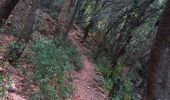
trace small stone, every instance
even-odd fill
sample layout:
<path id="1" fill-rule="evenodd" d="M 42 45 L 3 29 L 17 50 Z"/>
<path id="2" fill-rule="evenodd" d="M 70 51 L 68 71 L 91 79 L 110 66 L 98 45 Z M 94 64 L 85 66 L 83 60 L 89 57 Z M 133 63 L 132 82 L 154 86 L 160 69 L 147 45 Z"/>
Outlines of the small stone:
<path id="1" fill-rule="evenodd" d="M 10 18 L 14 17 L 13 16 L 12 13 L 9 17 Z"/>
<path id="2" fill-rule="evenodd" d="M 4 69 L 0 67 L 0 72 L 1 74 L 4 70 Z"/>
<path id="3" fill-rule="evenodd" d="M 8 92 L 12 92 L 11 93 L 16 91 L 16 87 L 14 83 L 13 84 L 12 82 L 11 87 L 8 91 Z"/>
<path id="4" fill-rule="evenodd" d="M 3 56 L 0 55 L 0 60 L 3 60 Z"/>
<path id="5" fill-rule="evenodd" d="M 8 89 L 8 92 L 12 93 L 17 92 L 13 89 L 12 88 Z"/>

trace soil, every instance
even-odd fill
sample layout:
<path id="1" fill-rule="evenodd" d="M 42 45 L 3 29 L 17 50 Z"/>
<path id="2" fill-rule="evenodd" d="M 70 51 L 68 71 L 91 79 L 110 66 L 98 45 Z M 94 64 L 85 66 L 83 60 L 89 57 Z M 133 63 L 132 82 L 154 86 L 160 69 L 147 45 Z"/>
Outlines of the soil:
<path id="1" fill-rule="evenodd" d="M 76 45 L 79 50 L 81 54 L 84 66 L 85 67 L 81 70 L 77 72 L 74 72 L 73 76 L 74 78 L 73 83 L 73 87 L 74 85 L 75 90 L 71 98 L 71 100 L 108 100 L 107 96 L 102 89 L 98 85 L 94 80 L 96 77 L 97 76 L 96 71 L 94 65 L 91 61 L 88 56 L 87 50 L 83 44 L 83 43 L 79 42 L 81 41 L 76 34 L 76 32 L 72 31 L 71 32 L 69 36 L 72 41 L 74 45 Z"/>
<path id="2" fill-rule="evenodd" d="M 5 99 L 1 99 L 4 100 L 26 100 L 23 95 L 21 97 L 22 92 L 21 89 L 22 83 L 19 81 L 23 80 L 22 75 L 13 67 L 9 65 L 7 68 L 3 69 L 2 61 L 3 61 L 7 49 L 6 45 L 7 45 L 11 42 L 15 40 L 15 38 L 11 35 L 7 35 L 0 33 L 0 59 L 1 57 L 0 61 L 0 65 L 1 71 L 0 75 L 4 74 L 4 72 L 10 76 L 11 78 L 11 89 L 6 92 L 6 94 L 7 98 Z M 1 84 L 5 84 L 5 80 L 4 83 Z"/>

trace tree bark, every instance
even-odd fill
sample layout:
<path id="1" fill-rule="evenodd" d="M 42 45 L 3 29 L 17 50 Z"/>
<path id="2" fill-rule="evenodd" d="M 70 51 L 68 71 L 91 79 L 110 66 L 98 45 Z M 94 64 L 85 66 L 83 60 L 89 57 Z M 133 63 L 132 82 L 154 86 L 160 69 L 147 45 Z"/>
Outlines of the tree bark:
<path id="1" fill-rule="evenodd" d="M 77 0 L 76 3 L 74 10 L 72 14 L 69 22 L 67 26 L 66 25 L 66 29 L 63 35 L 63 38 L 66 39 L 70 30 L 76 16 L 79 10 L 80 5 L 82 1 L 83 0 Z"/>
<path id="2" fill-rule="evenodd" d="M 154 35 L 151 39 L 147 39 L 145 43 L 137 50 L 132 54 L 128 56 L 126 61 L 122 66 L 121 72 L 120 75 L 120 83 L 114 84 L 110 93 L 111 93 L 110 96 L 111 96 L 115 93 L 120 89 L 120 85 L 122 81 L 129 73 L 130 72 L 134 69 L 135 69 L 134 67 L 136 66 L 134 66 L 139 59 L 145 56 L 144 54 L 147 52 L 149 53 L 147 53 L 149 56 L 150 52 L 147 51 L 150 51 L 150 47 L 154 37 L 155 37 Z"/>
<path id="3" fill-rule="evenodd" d="M 113 69 L 114 67 L 117 63 L 118 59 L 125 53 L 126 46 L 130 43 L 133 33 L 133 30 L 138 27 L 142 24 L 144 23 L 141 23 L 145 21 L 141 20 L 146 10 L 155 0 L 151 0 L 149 1 L 148 1 L 145 3 L 144 4 L 140 9 L 139 7 L 139 11 L 140 11 L 137 17 L 129 20 L 128 26 L 124 25 L 124 28 L 123 28 L 117 41 L 116 40 L 115 50 L 113 50 L 112 60 L 111 65 Z M 127 18 L 128 21 L 128 18 L 131 18 L 131 16 L 130 14 Z M 125 33 L 127 34 L 124 34 Z"/>
<path id="4" fill-rule="evenodd" d="M 93 19 L 91 19 L 88 25 L 85 29 L 84 35 L 83 38 L 85 40 L 89 37 L 88 32 L 89 34 L 90 28 L 94 27 L 93 26 L 93 22 L 94 23 Z"/>
<path id="5" fill-rule="evenodd" d="M 62 33 L 62 35 L 65 29 L 65 25 L 67 16 L 71 6 L 70 6 L 73 1 L 74 0 L 65 0 L 64 4 L 63 4 L 59 18 L 58 23 L 59 23 L 57 27 L 57 31 L 58 33 Z"/>
<path id="6" fill-rule="evenodd" d="M 31 37 L 31 35 L 33 32 L 33 27 L 36 21 L 37 10 L 40 6 L 40 0 L 34 0 L 34 2 L 33 3 L 27 19 L 28 19 L 21 33 L 18 37 L 16 43 L 15 42 L 14 46 L 11 46 L 8 53 L 7 58 L 9 62 L 13 65 L 15 65 L 22 53 L 25 48 L 26 45 L 29 41 Z"/>
<path id="7" fill-rule="evenodd" d="M 130 24 L 129 22 L 128 26 L 123 27 L 126 29 L 123 29 L 123 35 L 121 32 L 121 35 L 119 37 L 115 46 L 116 46 L 114 53 L 113 51 L 111 66 L 113 69 L 114 71 L 114 68 L 116 65 L 119 59 L 125 52 L 126 47 L 130 42 L 133 34 L 133 30 L 137 27 L 138 27 L 143 23 L 140 23 L 141 20 L 148 6 L 149 8 L 150 4 L 151 4 L 156 0 L 149 0 L 151 1 L 147 1 L 141 8 L 139 8 L 140 13 L 139 11 L 138 16 L 133 19 L 130 19 Z M 115 92 L 116 88 L 115 90 L 116 87 L 118 89 L 114 83 L 112 86 L 112 88 L 109 93 L 109 96 L 113 96 Z M 113 72 L 112 72 L 110 77 L 112 78 L 113 76 Z M 127 18 L 131 18 L 131 14 L 130 16 L 129 14 Z M 124 32 L 127 32 L 125 35 Z"/>
<path id="8" fill-rule="evenodd" d="M 89 36 L 88 34 L 91 28 L 92 29 L 93 28 L 95 23 L 94 24 L 96 17 L 97 11 L 98 3 L 99 5 L 99 0 L 95 0 L 95 4 L 93 8 L 92 6 L 92 13 L 89 23 L 85 29 L 83 40 L 85 41 Z"/>
<path id="9" fill-rule="evenodd" d="M 2 0 L 2 3 L 0 5 L 0 28 L 2 26 L 4 22 L 5 22 L 12 11 L 20 0 L 6 0 L 3 2 Z"/>
<path id="10" fill-rule="evenodd" d="M 147 83 L 145 92 L 143 100 L 169 100 L 170 98 L 170 22 L 169 24 L 170 18 L 170 0 L 167 1 L 167 5 L 166 7 L 163 15 L 161 20 L 160 21 L 159 27 L 157 33 L 155 40 L 155 41 L 152 47 L 151 54 L 150 62 L 147 77 Z"/>

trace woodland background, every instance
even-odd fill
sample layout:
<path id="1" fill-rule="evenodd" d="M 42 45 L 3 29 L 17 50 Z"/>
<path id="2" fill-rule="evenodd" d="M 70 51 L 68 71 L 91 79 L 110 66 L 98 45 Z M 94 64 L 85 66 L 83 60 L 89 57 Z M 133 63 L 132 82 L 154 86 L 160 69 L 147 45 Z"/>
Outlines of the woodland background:
<path id="1" fill-rule="evenodd" d="M 70 37 L 72 37 L 71 33 L 75 33 L 74 36 L 86 49 L 87 54 L 95 66 L 95 70 L 97 75 L 94 79 L 98 87 L 101 87 L 107 97 L 112 100 L 138 100 L 142 99 L 147 100 L 166 100 L 170 99 L 170 80 L 169 82 L 170 76 L 170 26 L 169 22 L 170 14 L 170 0 L 89 0 L 1 0 L 0 3 L 0 82 L 0 97 L 5 100 L 10 99 L 9 92 L 15 92 L 23 97 L 23 98 L 39 100 L 65 100 L 70 99 L 71 92 L 75 90 L 72 85 L 72 73 L 83 69 L 83 65 L 81 57 L 81 51 L 71 42 Z M 16 82 L 16 91 L 12 85 Z"/>

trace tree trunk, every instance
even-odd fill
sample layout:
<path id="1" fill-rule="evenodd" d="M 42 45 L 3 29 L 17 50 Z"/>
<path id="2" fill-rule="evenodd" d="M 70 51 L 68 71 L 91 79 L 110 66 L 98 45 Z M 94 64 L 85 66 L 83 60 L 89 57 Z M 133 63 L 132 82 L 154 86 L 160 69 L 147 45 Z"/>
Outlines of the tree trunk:
<path id="1" fill-rule="evenodd" d="M 91 0 L 87 0 L 83 2 L 85 2 L 84 6 L 82 2 L 81 4 L 82 9 L 81 7 L 80 9 L 77 16 L 77 21 L 78 21 L 76 24 L 80 23 L 78 22 L 80 21 L 81 21 L 87 9 L 87 7 L 91 2 Z"/>
<path id="2" fill-rule="evenodd" d="M 68 35 L 68 33 L 70 30 L 74 20 L 79 10 L 80 5 L 82 1 L 83 0 L 77 0 L 76 3 L 76 5 L 73 12 L 69 22 L 67 26 L 66 25 L 66 29 L 63 35 L 63 38 L 66 39 Z"/>
<path id="3" fill-rule="evenodd" d="M 150 50 L 151 42 L 152 40 L 153 42 L 153 38 L 146 40 L 146 42 L 139 48 L 141 49 L 136 50 L 136 52 L 128 56 L 126 61 L 122 66 L 121 72 L 120 75 L 120 84 L 119 82 L 113 85 L 112 89 L 110 93 L 110 97 L 111 96 L 115 93 L 120 89 L 120 85 L 123 80 L 129 73 L 130 71 L 131 73 L 131 70 L 135 69 L 134 66 L 138 60 L 144 56 L 144 54 Z"/>
<path id="4" fill-rule="evenodd" d="M 170 98 L 170 22 L 169 24 L 170 20 L 170 0 L 168 0 L 166 8 L 161 20 L 160 19 L 160 24 L 158 30 L 155 40 L 155 41 L 152 47 L 151 54 L 150 63 L 149 65 L 146 89 L 143 100 L 169 100 Z"/>
<path id="5" fill-rule="evenodd" d="M 12 11 L 17 4 L 20 0 L 6 0 L 3 2 L 2 0 L 2 3 L 0 5 L 0 28 L 2 26 L 4 22 L 5 22 Z"/>
<path id="6" fill-rule="evenodd" d="M 98 4 L 99 4 L 99 0 L 95 0 L 95 4 L 93 8 L 92 9 L 92 13 L 91 18 L 89 23 L 85 29 L 83 40 L 85 41 L 86 40 L 88 36 L 89 30 L 93 28 L 96 17 Z"/>
<path id="7" fill-rule="evenodd" d="M 140 23 L 141 20 L 148 6 L 149 7 L 154 1 L 155 0 L 151 0 L 149 1 L 148 1 L 145 3 L 144 4 L 140 9 L 139 7 L 139 11 L 140 11 L 136 17 L 137 18 L 131 19 L 130 19 L 130 23 L 129 26 L 125 26 L 123 30 L 123 35 L 121 32 L 121 35 L 120 35 L 118 40 L 117 41 L 115 51 L 114 53 L 113 51 L 111 66 L 113 69 L 114 71 L 114 68 L 116 65 L 119 59 L 125 52 L 126 47 L 130 42 L 133 34 L 133 30 L 137 27 L 138 27 L 143 23 Z M 111 96 L 115 95 L 114 94 L 116 89 L 120 89 L 116 87 L 117 83 L 116 85 L 114 84 L 113 83 L 112 88 L 109 94 Z M 112 78 L 113 76 L 113 72 L 112 72 L 110 77 Z M 127 18 L 131 18 L 131 16 L 130 14 Z M 126 36 L 124 33 L 125 31 L 125 33 L 127 32 Z"/>
<path id="8" fill-rule="evenodd" d="M 65 0 L 64 4 L 63 4 L 59 18 L 59 22 L 62 23 L 64 23 L 66 19 L 66 15 L 67 16 L 71 6 L 70 6 L 73 1 L 74 0 Z"/>
<path id="9" fill-rule="evenodd" d="M 91 27 L 92 29 L 93 25 L 93 19 L 91 19 L 88 25 L 85 30 L 83 39 L 85 40 L 90 36 L 88 34 Z"/>
<path id="10" fill-rule="evenodd" d="M 37 10 L 40 6 L 40 1 L 38 0 L 34 0 L 34 2 L 33 3 L 27 19 L 28 19 L 21 33 L 18 37 L 16 42 L 13 47 L 12 45 L 9 50 L 9 52 L 7 56 L 9 58 L 7 58 L 12 65 L 15 65 L 22 53 L 25 48 L 26 45 L 29 41 L 31 37 L 31 35 L 33 32 L 33 27 L 36 21 Z"/>
<path id="11" fill-rule="evenodd" d="M 133 30 L 138 27 L 142 24 L 144 23 L 141 23 L 145 21 L 141 20 L 142 19 L 144 14 L 146 10 L 150 5 L 151 4 L 156 0 L 151 0 L 149 1 L 148 1 L 140 8 L 139 9 L 140 12 L 139 12 L 137 17 L 133 19 L 130 19 L 130 23 L 128 23 L 128 26 L 124 25 L 124 28 L 123 28 L 121 33 L 119 34 L 121 34 L 116 42 L 116 43 L 115 47 L 116 46 L 112 56 L 112 60 L 111 65 L 113 69 L 115 65 L 116 65 L 118 60 L 125 52 L 126 47 L 130 42 L 133 34 Z M 131 18 L 131 15 L 130 15 L 126 18 Z M 127 34 L 124 34 L 125 33 Z"/>
<path id="12" fill-rule="evenodd" d="M 74 0 L 65 0 L 64 4 L 63 4 L 59 18 L 58 23 L 59 23 L 57 27 L 57 31 L 58 33 L 62 33 L 62 35 L 65 29 L 65 25 L 67 16 L 71 6 L 70 6 L 73 1 Z"/>

